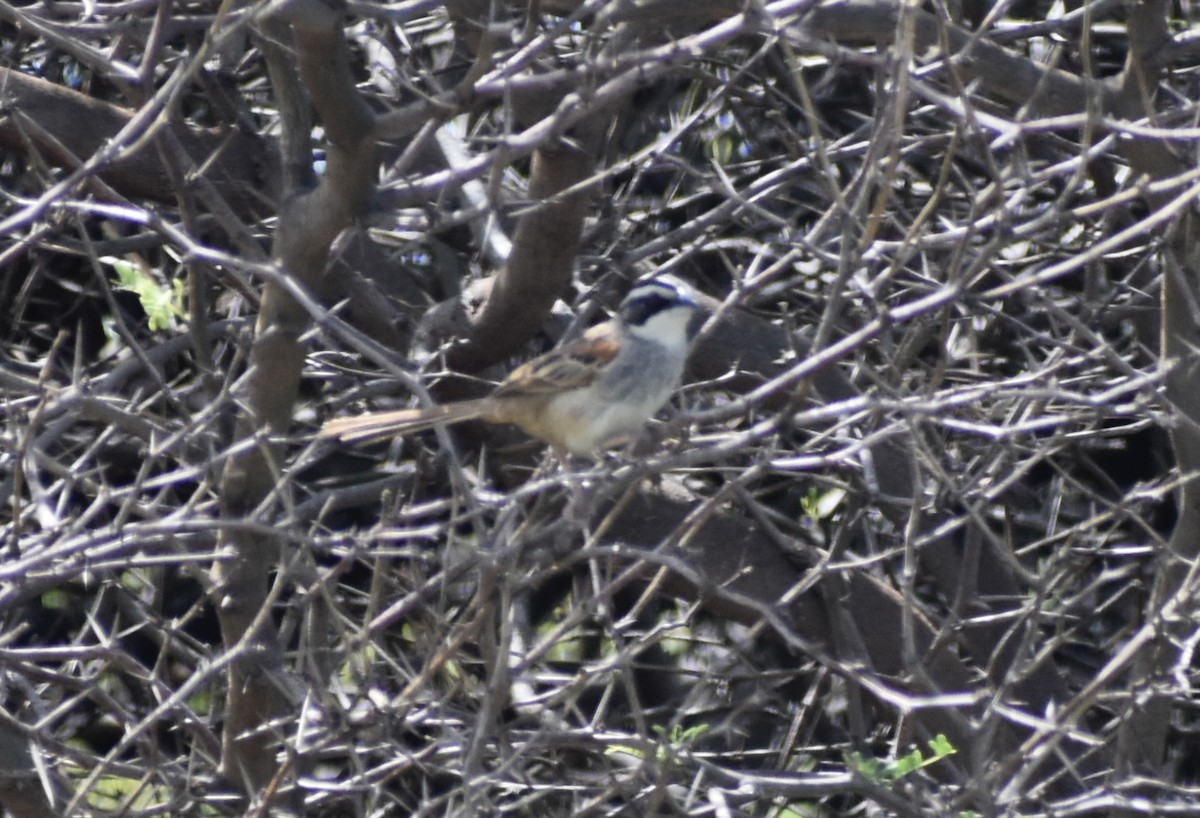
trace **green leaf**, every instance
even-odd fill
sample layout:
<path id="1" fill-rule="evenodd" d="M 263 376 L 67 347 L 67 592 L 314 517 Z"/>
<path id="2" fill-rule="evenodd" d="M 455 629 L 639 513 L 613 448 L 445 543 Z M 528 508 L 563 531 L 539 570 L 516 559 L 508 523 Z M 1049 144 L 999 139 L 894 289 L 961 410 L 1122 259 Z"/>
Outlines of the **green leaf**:
<path id="1" fill-rule="evenodd" d="M 890 772 L 892 777 L 899 778 L 903 777 L 921 768 L 925 762 L 922 753 L 918 750 L 914 750 L 907 754 L 898 758 L 894 763 Z"/>
<path id="2" fill-rule="evenodd" d="M 631 756 L 638 759 L 644 760 L 644 753 L 640 748 L 629 745 L 614 744 L 605 748 L 605 755 L 613 755 L 622 754 Z"/>
<path id="3" fill-rule="evenodd" d="M 64 591 L 60 589 L 52 589 L 45 592 L 41 595 L 41 601 L 44 608 L 52 610 L 64 610 L 68 608 L 70 604 L 70 600 L 68 594 Z"/>
<path id="4" fill-rule="evenodd" d="M 119 288 L 134 292 L 146 314 L 149 328 L 153 331 L 174 329 L 177 317 L 184 317 L 185 313 L 182 306 L 184 301 L 184 291 L 183 282 L 176 280 L 171 287 L 165 287 L 135 264 L 126 260 L 106 255 L 99 260 L 110 265 L 116 273 Z"/>
<path id="5" fill-rule="evenodd" d="M 844 488 L 836 487 L 822 491 L 814 486 L 807 493 L 802 501 L 802 509 L 805 515 L 811 519 L 817 521 L 826 519 L 832 515 L 844 501 L 847 492 Z"/>
<path id="6" fill-rule="evenodd" d="M 956 754 L 957 750 L 947 737 L 943 734 L 939 734 L 928 742 L 930 748 L 938 759 Z"/>
<path id="7" fill-rule="evenodd" d="M 721 134 L 710 140 L 706 145 L 706 150 L 709 155 L 718 165 L 725 166 L 731 163 L 734 156 L 735 148 L 734 140 L 727 135 Z"/>

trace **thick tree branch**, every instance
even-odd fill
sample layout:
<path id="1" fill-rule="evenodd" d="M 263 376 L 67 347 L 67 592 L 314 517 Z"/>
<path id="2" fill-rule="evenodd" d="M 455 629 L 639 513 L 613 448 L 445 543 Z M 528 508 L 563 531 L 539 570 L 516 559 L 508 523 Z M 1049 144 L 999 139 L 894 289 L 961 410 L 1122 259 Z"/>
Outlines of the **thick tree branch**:
<path id="1" fill-rule="evenodd" d="M 68 152 L 64 155 L 53 142 L 38 145 L 47 160 L 61 167 L 74 168 L 78 157 L 91 157 L 128 124 L 136 112 L 11 69 L 0 67 L 0 98 L 3 104 L 31 119 Z M 232 130 L 182 128 L 174 125 L 175 136 L 195 167 L 204 167 L 204 176 L 239 213 L 251 213 L 264 209 L 264 205 L 277 195 L 270 184 L 269 145 L 258 137 Z M 160 159 L 153 150 L 141 150 L 100 170 L 99 177 L 125 197 L 142 197 L 173 204 L 177 197 L 169 177 L 163 173 Z M 22 153 L 26 147 L 20 121 L 10 115 L 0 118 L 0 147 Z"/>
<path id="2" fill-rule="evenodd" d="M 301 76 L 333 140 L 328 148 L 328 171 L 314 190 L 289 190 L 275 238 L 273 256 L 283 270 L 310 292 L 316 289 L 324 273 L 333 241 L 364 209 L 374 187 L 375 161 L 373 118 L 358 94 L 351 74 L 341 15 L 318 0 L 288 0 L 273 7 L 274 18 L 292 26 Z M 281 559 L 277 540 L 243 528 L 224 529 L 219 546 L 225 558 L 213 565 L 225 649 L 238 652 L 230 667 L 222 771 L 249 794 L 261 793 L 275 777 L 278 736 L 264 726 L 293 709 L 297 686 L 283 673 L 282 649 L 268 610 L 268 574 Z M 307 311 L 282 287 L 270 282 L 264 293 L 243 394 L 244 410 L 237 424 L 237 437 L 246 447 L 230 458 L 222 476 L 220 490 L 223 514 L 228 520 L 273 513 L 272 493 L 280 486 L 286 449 L 276 438 L 290 426 L 306 356 L 299 338 L 311 323 Z"/>

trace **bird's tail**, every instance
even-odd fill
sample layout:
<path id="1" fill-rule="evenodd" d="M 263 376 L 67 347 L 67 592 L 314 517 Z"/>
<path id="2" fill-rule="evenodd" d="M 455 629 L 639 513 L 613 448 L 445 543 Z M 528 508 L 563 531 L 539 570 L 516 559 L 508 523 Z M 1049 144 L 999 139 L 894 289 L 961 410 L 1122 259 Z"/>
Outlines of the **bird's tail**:
<path id="1" fill-rule="evenodd" d="M 363 443 L 388 437 L 411 434 L 436 427 L 474 419 L 483 415 L 485 399 L 480 399 L 424 408 L 372 413 L 351 417 L 337 418 L 326 422 L 319 432 L 319 437 L 335 438 L 348 443 Z"/>

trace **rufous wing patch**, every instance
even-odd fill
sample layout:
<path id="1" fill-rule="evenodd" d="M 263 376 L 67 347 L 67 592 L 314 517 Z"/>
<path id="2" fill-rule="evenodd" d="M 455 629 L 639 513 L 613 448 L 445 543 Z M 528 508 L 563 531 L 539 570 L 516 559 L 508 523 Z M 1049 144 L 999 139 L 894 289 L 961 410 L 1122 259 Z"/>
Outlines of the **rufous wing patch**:
<path id="1" fill-rule="evenodd" d="M 582 338 L 526 363 L 512 372 L 494 393 L 494 397 L 505 397 L 520 394 L 546 394 L 584 387 L 593 381 L 599 369 L 614 359 L 619 352 L 620 344 L 617 338 L 610 335 L 586 335 Z"/>

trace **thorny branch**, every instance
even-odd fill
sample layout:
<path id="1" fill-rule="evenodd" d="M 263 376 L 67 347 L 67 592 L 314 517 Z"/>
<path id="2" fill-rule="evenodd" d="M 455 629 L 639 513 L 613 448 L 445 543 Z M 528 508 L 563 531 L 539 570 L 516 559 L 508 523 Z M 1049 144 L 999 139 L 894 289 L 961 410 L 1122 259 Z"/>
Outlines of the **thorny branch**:
<path id="1" fill-rule="evenodd" d="M 12 813 L 170 811 L 353 808 L 357 814 L 645 814 L 877 809 L 899 815 L 1145 813 L 1193 811 L 1194 489 L 1195 170 L 1194 37 L 1169 21 L 1165 4 L 1093 2 L 1030 22 L 969 3 L 907 7 L 871 0 L 757 3 L 597 3 L 333 5 L 301 0 L 273 4 L 271 18 L 217 6 L 166 13 L 145 4 L 39 4 L 6 10 L 0 274 L 0 483 L 4 488 L 0 609 L 0 805 Z M 708 314 L 682 398 L 638 454 L 535 469 L 496 431 L 405 440 L 363 455 L 305 442 L 324 416 L 465 389 L 448 370 L 475 376 L 610 309 L 637 274 L 680 274 L 707 294 Z M 184 273 L 207 292 L 207 312 L 170 298 Z"/>

